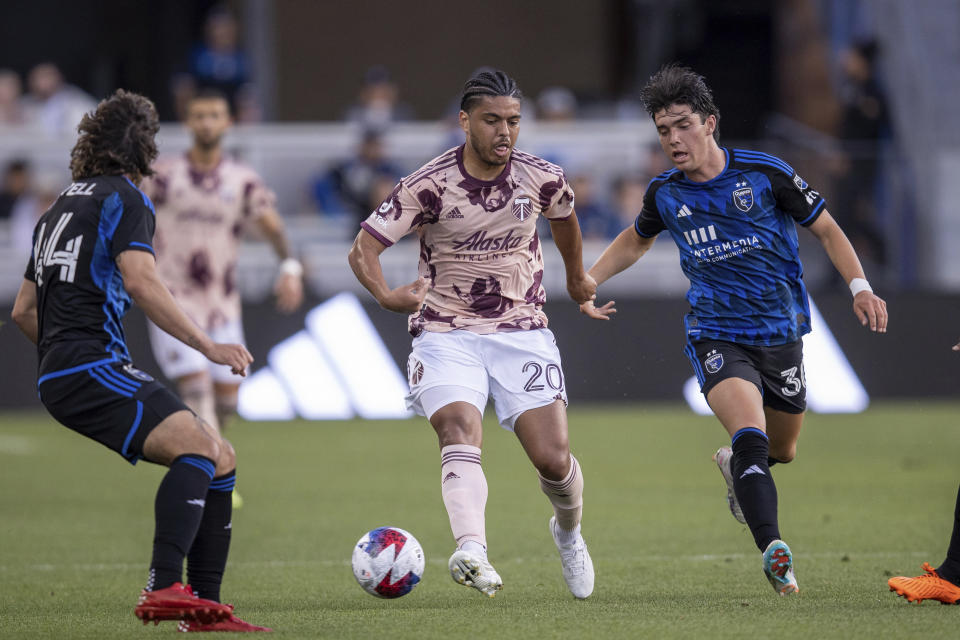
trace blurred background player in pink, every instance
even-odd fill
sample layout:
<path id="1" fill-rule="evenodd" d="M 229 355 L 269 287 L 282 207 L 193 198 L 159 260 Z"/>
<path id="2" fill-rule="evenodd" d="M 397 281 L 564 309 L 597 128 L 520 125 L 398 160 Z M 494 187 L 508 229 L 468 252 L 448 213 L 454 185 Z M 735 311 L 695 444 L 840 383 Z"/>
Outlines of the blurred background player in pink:
<path id="1" fill-rule="evenodd" d="M 160 275 L 179 303 L 195 323 L 217 339 L 230 335 L 230 342 L 244 343 L 240 295 L 235 282 L 238 250 L 245 230 L 252 223 L 272 246 L 281 263 L 274 289 L 278 310 L 288 313 L 298 309 L 303 299 L 302 266 L 291 254 L 282 218 L 275 208 L 275 196 L 252 169 L 230 158 L 222 148 L 222 139 L 232 124 L 228 101 L 222 93 L 208 88 L 189 100 L 185 122 L 193 137 L 192 147 L 184 154 L 159 158 L 154 167 L 155 175 L 144 181 L 143 189 L 154 203 L 157 211 L 156 248 Z M 236 410 L 239 385 L 226 368 L 210 365 L 198 352 L 170 338 L 151 323 L 149 327 L 152 350 L 164 374 L 175 383 L 181 398 L 206 421 L 221 431 Z"/>

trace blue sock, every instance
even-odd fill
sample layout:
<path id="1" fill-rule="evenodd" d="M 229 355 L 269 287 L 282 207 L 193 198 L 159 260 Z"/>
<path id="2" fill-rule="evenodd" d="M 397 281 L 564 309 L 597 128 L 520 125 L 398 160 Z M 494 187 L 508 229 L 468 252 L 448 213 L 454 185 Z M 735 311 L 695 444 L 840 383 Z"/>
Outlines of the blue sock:
<path id="1" fill-rule="evenodd" d="M 236 478 L 235 469 L 211 481 L 207 494 L 205 510 L 195 539 L 187 557 L 187 568 L 188 580 L 196 595 L 202 598 L 220 602 L 220 589 L 229 551 L 232 529 L 232 494 Z"/>
<path id="2" fill-rule="evenodd" d="M 768 464 L 769 445 L 767 435 L 755 427 L 745 427 L 736 432 L 732 439 L 733 460 L 731 464 L 735 494 L 758 548 L 763 552 L 772 540 L 780 538 L 777 513 L 777 492 Z"/>
<path id="3" fill-rule="evenodd" d="M 178 457 L 172 462 L 157 491 L 155 502 L 155 517 L 156 523 L 150 574 L 147 587 L 150 591 L 162 589 L 182 580 L 183 559 L 193 543 L 204 512 L 208 488 L 215 469 L 215 463 L 206 457 L 194 454 L 187 454 Z"/>

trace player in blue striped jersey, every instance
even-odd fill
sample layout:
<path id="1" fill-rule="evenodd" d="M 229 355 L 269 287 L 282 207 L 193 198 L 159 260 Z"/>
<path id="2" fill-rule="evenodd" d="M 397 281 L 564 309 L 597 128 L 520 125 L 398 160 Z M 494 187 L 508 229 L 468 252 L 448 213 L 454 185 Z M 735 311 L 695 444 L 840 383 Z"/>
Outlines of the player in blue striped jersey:
<path id="1" fill-rule="evenodd" d="M 729 509 L 738 520 L 747 524 L 763 557 L 764 572 L 779 595 L 798 592 L 790 548 L 780 539 L 776 490 L 769 468 L 773 463 L 793 460 L 806 406 L 801 337 L 810 331 L 809 307 L 798 250 L 797 225 L 808 228 L 821 243 L 834 266 L 851 288 L 854 313 L 869 330 L 884 333 L 887 325 L 886 302 L 873 294 L 853 247 L 825 207 L 824 198 L 781 159 L 761 152 L 719 147 L 719 111 L 703 78 L 684 66 L 670 64 L 651 77 L 641 95 L 656 126 L 662 148 L 675 167 L 652 180 L 635 224 L 621 232 L 588 272 L 599 284 L 634 264 L 651 247 L 657 235 L 667 230 L 679 249 L 681 268 L 691 283 L 687 296 L 691 309 L 685 318 L 688 354 L 706 400 L 731 437 L 732 447 L 722 447 L 714 457 L 727 483 Z M 597 308 L 591 300 L 580 307 L 590 317 L 607 320 L 616 311 L 612 301 Z"/>

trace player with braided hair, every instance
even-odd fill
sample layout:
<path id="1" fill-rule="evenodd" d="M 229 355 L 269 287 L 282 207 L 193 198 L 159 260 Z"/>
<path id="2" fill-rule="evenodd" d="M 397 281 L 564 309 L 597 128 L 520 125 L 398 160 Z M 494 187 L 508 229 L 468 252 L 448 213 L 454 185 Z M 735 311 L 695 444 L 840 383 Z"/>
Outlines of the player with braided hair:
<path id="1" fill-rule="evenodd" d="M 542 309 L 546 298 L 543 286 L 544 263 L 535 221 L 545 215 L 566 268 L 568 292 L 577 303 L 592 298 L 595 286 L 582 267 L 580 230 L 573 207 L 573 194 L 562 168 L 514 148 L 519 131 L 522 95 L 515 81 L 501 70 L 484 70 L 471 77 L 463 87 L 459 118 L 466 140 L 401 180 L 383 204 L 364 221 L 348 257 L 356 276 L 386 310 L 409 314 L 409 329 L 414 338 L 408 365 L 410 391 L 407 405 L 431 421 L 441 448 L 441 492 L 457 547 L 448 564 L 454 580 L 492 597 L 503 583 L 488 559 L 484 512 L 488 488 L 481 465 L 482 417 L 488 398 L 492 397 L 500 425 L 514 432 L 537 471 L 540 487 L 552 504 L 554 513 L 548 525 L 561 556 L 562 573 L 573 596 L 586 599 L 594 588 L 593 566 L 580 530 L 583 480 L 577 460 L 569 453 L 566 411 L 567 393 L 558 349 Z M 421 245 L 418 281 L 391 289 L 383 275 L 379 255 L 411 231 L 417 233 Z"/>

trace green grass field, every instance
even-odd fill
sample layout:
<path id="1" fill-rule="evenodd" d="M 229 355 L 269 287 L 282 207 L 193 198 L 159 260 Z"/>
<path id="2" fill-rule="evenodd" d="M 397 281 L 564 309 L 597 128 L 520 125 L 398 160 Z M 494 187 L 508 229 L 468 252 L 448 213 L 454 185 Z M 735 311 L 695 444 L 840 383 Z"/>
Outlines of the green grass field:
<path id="1" fill-rule="evenodd" d="M 584 532 L 596 566 L 597 586 L 591 599 L 576 602 L 567 592 L 547 525 L 551 510 L 514 436 L 488 420 L 483 458 L 490 491 L 486 520 L 491 559 L 504 579 L 505 589 L 492 601 L 451 582 L 445 565 L 453 547 L 439 492 L 439 454 L 427 422 L 239 423 L 228 433 L 240 456 L 238 484 L 246 505 L 234 515 L 234 539 L 223 595 L 245 620 L 274 627 L 283 638 L 745 638 L 859 638 L 956 637 L 960 609 L 929 602 L 912 606 L 887 591 L 889 575 L 917 574 L 924 559 L 939 565 L 946 552 L 960 472 L 960 404 L 881 404 L 857 416 L 808 415 L 796 462 L 774 468 L 780 495 L 782 533 L 794 551 L 801 596 L 779 599 L 767 584 L 750 533 L 731 518 L 725 504 L 725 486 L 709 456 L 726 440 L 720 424 L 679 407 L 575 408 L 570 411 L 571 441 L 586 478 Z M 5 414 L 0 417 L 0 638 L 130 638 L 173 634 L 174 622 L 141 628 L 132 611 L 149 563 L 153 496 L 163 469 L 141 462 L 137 467 L 37 414 Z M 412 530 L 424 547 L 427 563 L 423 581 L 409 596 L 393 601 L 374 599 L 356 585 L 348 565 L 353 544 L 367 529 L 390 524 Z"/>

